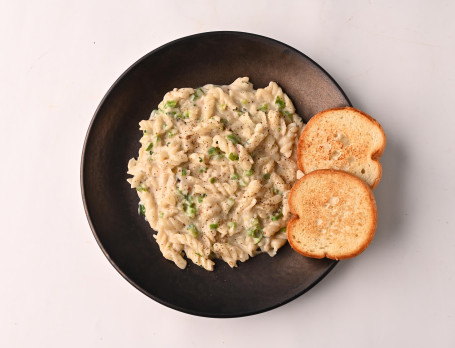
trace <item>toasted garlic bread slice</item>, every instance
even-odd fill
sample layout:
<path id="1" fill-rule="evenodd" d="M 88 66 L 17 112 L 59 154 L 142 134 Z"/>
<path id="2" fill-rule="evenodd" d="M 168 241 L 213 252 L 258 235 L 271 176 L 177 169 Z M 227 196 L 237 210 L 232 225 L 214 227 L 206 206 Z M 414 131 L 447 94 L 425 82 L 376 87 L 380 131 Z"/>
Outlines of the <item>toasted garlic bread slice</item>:
<path id="1" fill-rule="evenodd" d="M 306 174 L 319 169 L 334 169 L 349 172 L 364 180 L 371 188 L 375 188 L 381 179 L 382 173 L 382 168 L 378 160 L 384 151 L 386 143 L 385 134 L 381 126 L 375 119 L 359 110 L 349 107 L 325 110 L 313 116 L 307 124 L 299 139 L 297 151 L 297 161 L 300 170 Z"/>
<path id="2" fill-rule="evenodd" d="M 287 228 L 287 235 L 291 247 L 299 253 L 309 257 L 318 258 L 328 258 L 338 260 L 354 257 L 366 249 L 374 236 L 377 224 L 377 211 L 374 196 L 370 188 L 364 181 L 349 173 L 336 170 L 318 170 L 306 175 L 297 182 L 292 188 L 288 199 L 291 212 L 296 215 L 289 222 Z"/>

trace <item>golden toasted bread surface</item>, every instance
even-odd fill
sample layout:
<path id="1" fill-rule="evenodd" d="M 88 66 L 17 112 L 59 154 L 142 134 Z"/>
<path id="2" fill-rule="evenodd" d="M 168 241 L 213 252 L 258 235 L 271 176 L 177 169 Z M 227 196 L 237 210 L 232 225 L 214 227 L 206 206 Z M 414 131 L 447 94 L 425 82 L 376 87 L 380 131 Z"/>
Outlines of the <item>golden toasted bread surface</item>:
<path id="1" fill-rule="evenodd" d="M 325 110 L 312 117 L 306 126 L 299 139 L 297 151 L 297 161 L 300 170 L 306 174 L 319 169 L 332 169 L 341 170 L 351 173 L 365 181 L 372 188 L 376 187 L 382 177 L 382 168 L 378 160 L 384 151 L 386 143 L 385 134 L 380 124 L 370 116 L 356 108 L 346 107 Z"/>
<path id="2" fill-rule="evenodd" d="M 374 196 L 369 186 L 359 178 L 347 172 L 327 169 L 314 171 L 300 179 L 292 188 L 289 197 L 289 204 L 291 212 L 295 215 L 288 224 L 287 231 L 289 241 L 292 248 L 303 255 L 315 258 L 321 258 L 325 257 L 337 260 L 345 259 L 353 257 L 365 250 L 373 238 L 377 223 L 377 211 Z"/>

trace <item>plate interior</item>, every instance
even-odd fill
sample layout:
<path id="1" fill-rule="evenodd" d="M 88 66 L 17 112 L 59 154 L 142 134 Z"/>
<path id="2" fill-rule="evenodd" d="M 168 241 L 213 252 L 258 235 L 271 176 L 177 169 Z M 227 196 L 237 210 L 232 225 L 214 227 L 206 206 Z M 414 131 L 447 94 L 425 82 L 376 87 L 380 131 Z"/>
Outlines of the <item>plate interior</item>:
<path id="1" fill-rule="evenodd" d="M 87 134 L 82 160 L 81 173 L 82 194 L 89 223 L 102 250 L 113 265 L 127 280 L 141 291 L 158 302 L 183 312 L 210 317 L 234 317 L 254 314 L 277 307 L 304 293 L 321 279 L 335 266 L 336 262 L 328 259 L 317 260 L 304 257 L 294 252 L 286 244 L 273 259 L 264 253 L 232 269 L 222 261 L 216 261 L 215 272 L 208 272 L 190 262 L 184 271 L 163 258 L 152 236 L 153 232 L 147 222 L 137 214 L 138 198 L 127 182 L 127 164 L 130 158 L 137 157 L 141 134 L 137 126 L 140 120 L 147 119 L 167 91 L 177 87 L 197 87 L 210 83 L 222 85 L 232 83 L 237 77 L 248 76 L 256 89 L 267 86 L 270 81 L 276 81 L 294 102 L 297 112 L 306 123 L 314 114 L 325 109 L 350 105 L 349 101 L 335 81 L 319 66 L 303 54 L 286 45 L 271 39 L 251 34 L 234 32 L 214 32 L 200 34 L 176 40 L 153 51 L 136 62 L 115 82 L 102 101 L 95 114 Z"/>

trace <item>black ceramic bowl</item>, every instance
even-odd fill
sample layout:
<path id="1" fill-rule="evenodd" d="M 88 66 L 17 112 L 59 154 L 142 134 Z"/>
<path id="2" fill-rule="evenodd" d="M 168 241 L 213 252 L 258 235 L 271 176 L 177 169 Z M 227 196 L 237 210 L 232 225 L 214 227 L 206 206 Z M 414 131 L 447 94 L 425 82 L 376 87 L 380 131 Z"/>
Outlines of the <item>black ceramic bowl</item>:
<path id="1" fill-rule="evenodd" d="M 278 41 L 252 34 L 236 32 L 209 32 L 178 39 L 151 52 L 132 65 L 113 85 L 99 105 L 88 130 L 82 155 L 81 174 L 82 195 L 88 220 L 97 241 L 107 258 L 123 277 L 146 295 L 167 306 L 186 313 L 210 317 L 237 317 L 263 312 L 288 302 L 310 289 L 334 267 L 337 262 L 326 259 L 312 259 L 301 256 L 286 245 L 272 258 L 264 253 L 232 269 L 220 260 L 216 262 L 215 271 L 208 272 L 190 262 L 184 271 L 163 258 L 152 236 L 153 232 L 146 221 L 138 214 L 138 198 L 127 182 L 127 164 L 129 159 L 138 155 L 140 134 L 138 122 L 149 117 L 166 92 L 176 87 L 197 87 L 210 83 L 222 85 L 232 83 L 237 77 L 248 76 L 256 89 L 267 86 L 270 81 L 276 81 L 294 102 L 297 112 L 305 121 L 323 109 L 351 105 L 338 85 L 320 66 L 300 52 Z"/>

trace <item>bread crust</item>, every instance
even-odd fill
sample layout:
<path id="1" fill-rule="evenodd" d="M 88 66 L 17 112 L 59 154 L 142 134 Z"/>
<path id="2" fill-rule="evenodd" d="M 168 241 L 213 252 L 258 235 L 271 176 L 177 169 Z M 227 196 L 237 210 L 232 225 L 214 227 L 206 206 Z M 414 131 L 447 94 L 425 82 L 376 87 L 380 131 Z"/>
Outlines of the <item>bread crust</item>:
<path id="1" fill-rule="evenodd" d="M 366 117 L 373 125 L 373 126 L 377 127 L 382 135 L 383 141 L 382 145 L 373 153 L 372 153 L 370 157 L 372 161 L 377 163 L 379 172 L 377 177 L 371 186 L 371 189 L 373 189 L 377 186 L 381 179 L 382 175 L 382 167 L 379 161 L 379 159 L 384 152 L 386 145 L 387 139 L 384 131 L 381 125 L 374 118 L 362 111 L 352 107 L 340 107 L 338 108 L 333 108 L 322 111 L 312 117 L 306 125 L 300 136 L 297 147 L 297 163 L 298 167 L 303 173 L 308 174 L 309 170 L 304 166 L 303 159 L 305 155 L 304 151 L 304 147 L 305 139 L 307 135 L 312 128 L 318 119 L 324 116 L 325 114 L 336 111 L 344 111 L 348 110 L 353 112 L 358 113 Z"/>
<path id="2" fill-rule="evenodd" d="M 330 169 L 322 169 L 311 172 L 300 179 L 291 189 L 288 199 L 290 210 L 294 215 L 287 225 L 287 235 L 289 243 L 294 250 L 305 256 L 318 259 L 326 257 L 330 259 L 339 260 L 352 258 L 363 252 L 373 240 L 377 226 L 377 208 L 375 199 L 371 187 L 362 180 L 356 176 L 350 173 L 342 171 Z M 326 252 L 317 254 L 303 248 L 297 244 L 292 236 L 293 231 L 297 228 L 296 226 L 299 220 L 305 218 L 298 215 L 297 208 L 295 204 L 297 202 L 299 186 L 311 176 L 319 176 L 322 175 L 335 175 L 347 177 L 347 180 L 353 180 L 359 184 L 368 196 L 368 201 L 372 210 L 372 219 L 371 228 L 366 232 L 366 236 L 362 243 L 358 247 L 354 248 L 348 252 L 341 254 L 331 254 L 330 252 Z M 313 207 L 316 209 L 319 207 Z"/>

